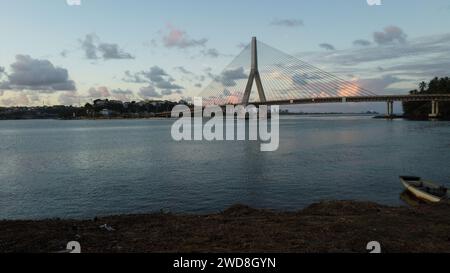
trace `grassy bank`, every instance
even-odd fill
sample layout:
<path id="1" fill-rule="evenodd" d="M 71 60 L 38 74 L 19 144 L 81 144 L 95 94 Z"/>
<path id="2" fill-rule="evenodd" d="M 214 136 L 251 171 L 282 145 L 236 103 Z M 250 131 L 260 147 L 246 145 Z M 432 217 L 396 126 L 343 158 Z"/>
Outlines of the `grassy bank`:
<path id="1" fill-rule="evenodd" d="M 336 201 L 318 203 L 298 212 L 277 212 L 250 208 L 245 206 L 236 205 L 218 214 L 198 215 L 160 213 L 141 215 L 131 215 L 113 216 L 87 220 L 0 221 L 0 252 L 54 252 L 65 249 L 67 242 L 74 240 L 79 241 L 83 252 L 261 252 L 366 252 L 366 244 L 370 241 L 379 241 L 384 252 L 450 252 L 450 209 L 449 205 L 423 206 L 414 208 L 402 207 L 389 207 L 367 202 Z M 105 224 L 115 230 L 109 230 L 99 227 Z"/>

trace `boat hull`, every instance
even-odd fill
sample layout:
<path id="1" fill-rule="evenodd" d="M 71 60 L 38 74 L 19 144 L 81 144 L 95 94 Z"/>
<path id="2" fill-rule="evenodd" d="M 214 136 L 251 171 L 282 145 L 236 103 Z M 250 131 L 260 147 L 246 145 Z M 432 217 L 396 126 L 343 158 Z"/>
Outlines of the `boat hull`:
<path id="1" fill-rule="evenodd" d="M 405 188 L 412 194 L 416 197 L 422 200 L 429 202 L 436 203 L 441 201 L 443 199 L 421 190 L 417 188 L 410 182 L 403 179 L 401 179 L 401 181 Z"/>

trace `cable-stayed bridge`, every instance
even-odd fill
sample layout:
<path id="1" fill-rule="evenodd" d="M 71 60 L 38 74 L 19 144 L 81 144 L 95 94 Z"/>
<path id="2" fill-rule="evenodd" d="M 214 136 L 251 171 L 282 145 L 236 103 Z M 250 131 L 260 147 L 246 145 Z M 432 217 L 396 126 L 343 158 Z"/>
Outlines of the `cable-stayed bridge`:
<path id="1" fill-rule="evenodd" d="M 381 95 L 366 89 L 353 82 L 345 80 L 331 73 L 325 71 L 257 40 L 254 36 L 251 42 L 219 75 L 213 76 L 213 80 L 200 94 L 205 105 L 225 105 L 230 104 L 235 105 L 239 104 L 270 105 L 333 103 L 362 102 L 387 102 L 387 116 L 393 116 L 393 101 L 431 101 L 432 105 L 430 113 L 431 118 L 439 115 L 439 101 L 450 101 L 450 94 Z"/>

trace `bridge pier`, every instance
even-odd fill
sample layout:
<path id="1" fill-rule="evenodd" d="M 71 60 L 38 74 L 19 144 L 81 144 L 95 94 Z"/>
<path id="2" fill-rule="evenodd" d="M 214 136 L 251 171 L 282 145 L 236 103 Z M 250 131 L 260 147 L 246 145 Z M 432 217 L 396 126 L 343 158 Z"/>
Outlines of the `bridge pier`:
<path id="1" fill-rule="evenodd" d="M 394 101 L 390 100 L 388 100 L 387 103 L 387 112 L 386 117 L 388 118 L 392 118 L 393 116 Z"/>
<path id="2" fill-rule="evenodd" d="M 266 102 L 266 98 L 261 80 L 261 77 L 258 68 L 257 42 L 256 37 L 252 37 L 251 48 L 251 69 L 245 90 L 242 101 L 242 105 L 246 106 L 249 102 L 250 95 L 254 80 L 256 83 L 257 89 L 261 104 Z"/>
<path id="3" fill-rule="evenodd" d="M 431 114 L 429 114 L 429 117 L 432 118 L 437 118 L 439 115 L 439 101 L 437 100 L 432 100 L 431 103 Z"/>

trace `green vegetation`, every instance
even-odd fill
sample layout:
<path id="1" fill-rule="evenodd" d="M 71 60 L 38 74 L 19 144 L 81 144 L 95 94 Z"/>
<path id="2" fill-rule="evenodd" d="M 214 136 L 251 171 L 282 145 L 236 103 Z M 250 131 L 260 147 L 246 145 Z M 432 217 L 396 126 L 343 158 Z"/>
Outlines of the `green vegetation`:
<path id="1" fill-rule="evenodd" d="M 106 100 L 94 100 L 93 104 L 87 103 L 82 107 L 60 105 L 52 106 L 28 107 L 0 107 L 0 119 L 69 119 L 116 118 L 147 118 L 157 116 L 156 114 L 170 112 L 175 105 L 180 104 L 188 104 L 183 101 L 178 102 L 166 101 L 154 101 L 126 102 L 104 99 Z"/>
<path id="2" fill-rule="evenodd" d="M 410 94 L 450 94 L 450 78 L 446 77 L 440 78 L 437 77 L 433 79 L 428 83 L 422 81 L 419 85 L 419 89 L 410 91 Z M 403 102 L 404 116 L 410 119 L 428 119 L 431 109 L 431 102 Z M 439 108 L 440 118 L 445 119 L 450 119 L 450 102 L 439 102 Z"/>

